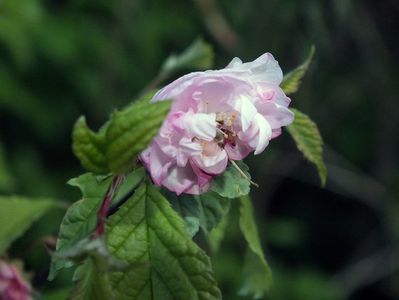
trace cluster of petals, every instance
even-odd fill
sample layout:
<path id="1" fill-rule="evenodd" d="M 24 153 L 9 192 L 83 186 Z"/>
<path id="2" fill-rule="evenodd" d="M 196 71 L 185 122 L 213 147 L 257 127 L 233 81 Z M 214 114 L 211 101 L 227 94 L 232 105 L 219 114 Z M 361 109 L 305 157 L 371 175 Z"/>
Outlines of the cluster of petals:
<path id="1" fill-rule="evenodd" d="M 31 288 L 29 284 L 22 277 L 19 270 L 14 265 L 6 263 L 0 259 L 0 300 L 31 300 Z"/>
<path id="2" fill-rule="evenodd" d="M 141 159 L 149 172 L 155 184 L 162 186 L 176 193 L 201 194 L 209 189 L 212 178 L 223 173 L 231 160 L 242 160 L 250 153 L 259 154 L 265 149 L 270 140 L 278 136 L 281 132 L 281 127 L 288 125 L 293 121 L 293 114 L 288 108 L 290 101 L 279 86 L 283 77 L 282 71 L 277 62 L 270 53 L 266 53 L 252 62 L 244 63 L 238 58 L 234 58 L 225 69 L 190 73 L 176 80 L 160 90 L 153 98 L 152 102 L 161 101 L 165 99 L 173 99 L 171 111 L 165 120 L 158 135 L 141 155 Z"/>

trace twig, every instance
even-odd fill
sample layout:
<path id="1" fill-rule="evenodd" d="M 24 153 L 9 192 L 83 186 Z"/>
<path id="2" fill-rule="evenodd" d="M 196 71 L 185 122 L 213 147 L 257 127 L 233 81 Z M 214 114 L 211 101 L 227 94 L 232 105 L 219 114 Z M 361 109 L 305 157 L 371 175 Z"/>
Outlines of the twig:
<path id="1" fill-rule="evenodd" d="M 209 31 L 220 45 L 227 50 L 231 51 L 236 48 L 239 44 L 239 38 L 237 34 L 232 27 L 228 22 L 219 7 L 215 0 L 193 0 L 199 9 L 204 19 L 204 23 Z"/>
<path id="2" fill-rule="evenodd" d="M 124 176 L 122 175 L 117 175 L 112 178 L 112 180 L 111 184 L 109 187 L 104 197 L 100 208 L 97 215 L 98 215 L 97 224 L 96 228 L 95 233 L 96 236 L 100 236 L 104 234 L 105 223 L 108 212 L 108 210 L 116 190 L 124 180 Z"/>
<path id="3" fill-rule="evenodd" d="M 233 160 L 230 160 L 231 163 L 237 170 L 242 176 L 250 182 L 250 184 L 254 185 L 255 187 L 259 187 L 259 185 L 251 180 L 240 168 Z"/>

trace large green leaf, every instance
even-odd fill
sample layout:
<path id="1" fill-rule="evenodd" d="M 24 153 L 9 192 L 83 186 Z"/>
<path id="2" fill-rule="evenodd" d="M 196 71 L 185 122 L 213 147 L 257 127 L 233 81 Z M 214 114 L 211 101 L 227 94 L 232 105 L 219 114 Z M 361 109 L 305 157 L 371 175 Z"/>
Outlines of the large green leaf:
<path id="1" fill-rule="evenodd" d="M 248 253 L 246 259 L 246 264 L 244 268 L 244 274 L 245 278 L 240 293 L 242 295 L 250 295 L 255 299 L 259 299 L 269 290 L 272 280 L 272 274 L 269 266 L 264 256 L 260 240 L 258 231 L 254 217 L 253 208 L 251 201 L 251 199 L 247 196 L 240 198 L 241 205 L 240 210 L 240 227 L 248 244 Z"/>
<path id="2" fill-rule="evenodd" d="M 316 124 L 306 115 L 295 109 L 291 109 L 295 114 L 295 118 L 293 124 L 287 127 L 288 131 L 293 138 L 298 148 L 304 155 L 308 160 L 316 165 L 322 185 L 324 186 L 326 181 L 327 174 L 327 170 L 323 160 L 323 143 L 322 138 Z"/>
<path id="3" fill-rule="evenodd" d="M 211 187 L 211 190 L 219 194 L 220 196 L 228 198 L 236 198 L 247 195 L 250 190 L 250 181 L 251 177 L 248 171 L 249 169 L 245 163 L 241 161 L 236 161 L 235 164 L 242 170 L 245 175 L 245 178 L 233 164 L 230 164 L 223 174 L 213 179 Z"/>
<path id="4" fill-rule="evenodd" d="M 285 75 L 281 84 L 281 87 L 286 94 L 288 95 L 296 92 L 298 89 L 301 83 L 301 81 L 305 74 L 311 62 L 315 52 L 315 48 L 316 47 L 312 46 L 309 53 L 307 58 L 304 62 L 304 63 L 299 66 Z"/>
<path id="5" fill-rule="evenodd" d="M 148 102 L 154 93 L 149 94 L 120 111 L 114 112 L 109 121 L 96 133 L 87 127 L 84 117 L 79 118 L 74 127 L 73 134 L 73 151 L 83 166 L 89 171 L 99 174 L 105 174 L 111 172 L 115 174 L 120 174 L 125 173 L 133 169 L 136 157 L 146 148 L 152 139 L 157 133 L 162 123 L 170 108 L 170 101 L 162 101 L 154 103 Z"/>
<path id="6" fill-rule="evenodd" d="M 110 278 L 113 289 L 118 300 L 181 299 L 221 299 L 220 292 L 213 276 L 210 261 L 206 254 L 193 242 L 184 227 L 183 221 L 172 208 L 167 200 L 150 183 L 143 183 L 131 198 L 123 205 L 119 211 L 110 218 L 106 231 L 107 243 L 110 250 L 117 258 L 135 264 L 140 263 L 144 264 L 132 271 L 111 273 Z"/>
<path id="7" fill-rule="evenodd" d="M 111 181 L 110 177 L 101 180 L 91 173 L 87 173 L 73 179 L 68 182 L 71 186 L 74 186 L 80 189 L 82 193 L 82 199 L 72 204 L 66 213 L 61 224 L 56 249 L 56 256 L 71 249 L 80 241 L 87 237 L 95 228 L 97 220 L 97 212 L 105 194 Z M 116 196 L 114 202 L 117 202 L 127 194 L 131 189 L 135 187 L 142 178 L 144 174 L 143 168 L 136 170 L 128 175 L 119 190 L 117 198 Z M 55 277 L 58 271 L 63 268 L 72 266 L 74 264 L 71 260 L 54 257 L 51 264 L 49 278 L 51 280 Z"/>
<path id="8" fill-rule="evenodd" d="M 201 39 L 196 39 L 185 51 L 178 55 L 171 55 L 164 63 L 161 70 L 161 74 L 172 74 L 181 70 L 188 69 L 196 69 L 203 70 L 211 68 L 213 64 L 213 52 L 212 47 Z"/>
<path id="9" fill-rule="evenodd" d="M 46 213 L 50 209 L 57 206 L 55 202 L 48 199 L 32 199 L 24 197 L 14 196 L 0 196 L 0 256 L 4 253 L 13 241 L 22 235 L 32 224 Z"/>
<path id="10" fill-rule="evenodd" d="M 222 218 L 226 215 L 230 208 L 230 199 L 222 197 L 215 192 L 210 191 L 201 195 L 192 196 L 190 195 L 184 195 L 176 197 L 172 197 L 172 204 L 175 209 L 182 217 L 186 223 L 186 227 L 190 235 L 193 236 L 197 233 L 200 227 L 207 234 L 218 225 Z"/>

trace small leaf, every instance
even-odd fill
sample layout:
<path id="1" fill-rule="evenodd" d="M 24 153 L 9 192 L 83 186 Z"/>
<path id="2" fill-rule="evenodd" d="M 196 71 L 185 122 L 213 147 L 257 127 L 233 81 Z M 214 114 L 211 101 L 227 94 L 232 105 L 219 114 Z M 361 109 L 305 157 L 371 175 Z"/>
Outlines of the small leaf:
<path id="1" fill-rule="evenodd" d="M 114 173 L 119 174 L 127 172 L 133 168 L 136 157 L 146 148 L 158 131 L 170 109 L 171 101 L 162 101 L 154 103 L 150 103 L 148 97 L 143 100 L 137 101 L 123 111 L 116 112 L 112 115 L 108 129 L 106 133 L 106 154 L 110 170 Z"/>
<path id="2" fill-rule="evenodd" d="M 64 253 L 74 247 L 80 241 L 86 238 L 95 228 L 97 220 L 97 212 L 101 204 L 103 198 L 111 181 L 111 177 L 99 181 L 97 177 L 90 173 L 86 173 L 77 178 L 71 179 L 68 183 L 72 186 L 78 187 L 82 193 L 82 199 L 72 204 L 66 213 L 60 227 L 56 248 L 56 256 L 63 256 L 59 253 Z M 129 174 L 120 188 L 119 187 L 118 195 L 113 202 L 116 203 L 133 189 L 140 181 L 144 175 L 144 169 L 140 168 Z M 53 257 L 50 268 L 49 280 L 52 280 L 60 269 L 71 267 L 74 263 L 70 260 Z"/>
<path id="3" fill-rule="evenodd" d="M 241 161 L 237 161 L 235 162 L 242 171 L 246 174 L 247 178 L 244 177 L 232 164 L 227 168 L 223 174 L 213 179 L 211 186 L 211 190 L 219 194 L 220 196 L 228 198 L 236 198 L 247 195 L 250 190 L 250 181 L 251 177 L 248 171 L 249 169 L 245 163 Z"/>
<path id="4" fill-rule="evenodd" d="M 197 39 L 182 53 L 178 55 L 171 55 L 165 62 L 162 67 L 161 72 L 164 74 L 170 74 L 186 69 L 196 69 L 203 70 L 211 68 L 213 64 L 213 52 L 212 47 L 201 39 Z"/>
<path id="5" fill-rule="evenodd" d="M 326 184 L 327 170 L 323 160 L 323 143 L 322 138 L 316 124 L 306 115 L 295 109 L 291 109 L 295 115 L 294 123 L 287 127 L 288 131 L 294 140 L 298 148 L 304 155 L 308 160 L 316 165 L 322 185 L 323 187 Z"/>
<path id="6" fill-rule="evenodd" d="M 48 199 L 32 199 L 24 197 L 14 196 L 0 196 L 0 256 L 5 252 L 12 242 L 22 235 L 31 225 L 45 214 L 48 210 L 57 206 L 55 202 Z"/>
<path id="7" fill-rule="evenodd" d="M 102 267 L 106 270 L 123 270 L 130 266 L 126 263 L 118 260 L 111 255 L 108 250 L 102 237 L 98 237 L 94 238 L 88 237 L 81 240 L 72 247 L 64 251 L 59 251 L 53 256 L 55 260 L 60 259 L 64 259 L 74 261 L 78 263 L 83 261 L 89 257 L 94 257 L 101 258 L 102 262 Z"/>
<path id="8" fill-rule="evenodd" d="M 208 243 L 212 253 L 216 253 L 219 251 L 221 243 L 225 235 L 226 230 L 229 222 L 229 216 L 227 213 L 221 220 L 217 226 L 210 231 L 207 237 Z"/>
<path id="9" fill-rule="evenodd" d="M 249 197 L 245 196 L 240 198 L 241 205 L 240 212 L 240 227 L 248 244 L 248 250 L 249 252 L 247 256 L 246 265 L 244 268 L 244 273 L 245 279 L 242 287 L 240 291 L 240 295 L 252 295 L 256 299 L 260 298 L 269 290 L 272 280 L 272 274 L 269 266 L 264 256 L 257 227 L 255 222 L 252 203 Z"/>
<path id="10" fill-rule="evenodd" d="M 201 195 L 195 196 L 199 204 L 200 209 L 200 213 L 199 218 L 201 227 L 205 232 L 207 234 L 220 223 L 223 218 L 228 212 L 230 210 L 230 206 L 231 200 L 223 197 L 214 192 L 210 191 Z"/>
<path id="11" fill-rule="evenodd" d="M 304 62 L 304 63 L 299 66 L 285 75 L 281 84 L 281 87 L 286 94 L 288 95 L 296 92 L 298 89 L 302 79 L 304 76 L 311 62 L 315 52 L 315 48 L 316 47 L 312 46 L 309 53 L 307 58 Z"/>
<path id="12" fill-rule="evenodd" d="M 176 212 L 182 217 L 185 222 L 185 226 L 187 231 L 192 238 L 199 231 L 200 227 L 200 213 L 201 215 L 200 206 L 198 200 L 192 196 L 186 195 L 176 196 L 176 193 L 168 193 L 168 198 L 171 202 Z"/>
<path id="13" fill-rule="evenodd" d="M 213 275 L 209 258 L 191 239 L 184 227 L 183 221 L 171 207 L 169 202 L 149 183 L 143 183 L 135 193 L 109 220 L 106 232 L 107 244 L 111 253 L 121 260 L 136 264 L 141 263 L 144 264 L 132 271 L 111 273 L 110 280 L 117 300 L 145 299 L 158 300 L 181 299 L 222 299 Z"/>
<path id="14" fill-rule="evenodd" d="M 75 281 L 79 281 L 77 285 L 70 295 L 69 299 L 73 300 L 78 299 L 84 300 L 89 299 L 97 300 L 98 299 L 110 300 L 115 299 L 114 293 L 109 282 L 109 275 L 111 271 L 125 271 L 133 269 L 133 265 L 117 259 L 111 255 L 106 246 L 103 237 L 99 237 L 95 238 L 86 238 L 75 245 L 73 249 L 70 249 L 62 254 L 65 258 L 72 259 L 80 259 L 86 256 L 83 265 L 79 266 L 75 272 L 73 280 Z"/>
<path id="15" fill-rule="evenodd" d="M 102 268 L 103 262 L 101 257 L 91 256 L 85 260 L 84 264 L 77 269 L 75 273 L 75 280 L 78 280 L 77 286 L 72 290 L 68 298 L 70 300 L 112 300 L 116 299 L 115 297 L 109 281 L 109 274 L 106 269 Z"/>
<path id="16" fill-rule="evenodd" d="M 206 234 L 218 225 L 222 218 L 226 215 L 230 208 L 230 199 L 222 197 L 214 192 L 210 191 L 201 195 L 185 195 L 168 197 L 172 200 L 172 204 L 175 209 L 185 221 L 187 230 L 191 236 L 194 236 L 201 227 Z"/>
<path id="17" fill-rule="evenodd" d="M 113 113 L 111 118 L 97 133 L 89 129 L 87 125 L 84 117 L 79 118 L 74 127 L 73 134 L 73 149 L 74 153 L 81 162 L 82 166 L 93 173 L 100 174 L 106 174 L 111 172 L 115 174 L 122 174 L 131 171 L 134 167 L 136 158 L 148 145 L 157 133 L 165 118 L 169 110 L 171 101 L 161 101 L 154 103 L 149 102 L 154 93 L 149 93 L 144 97 L 134 102 L 124 109 Z"/>
<path id="18" fill-rule="evenodd" d="M 107 164 L 107 159 L 105 153 L 105 134 L 107 127 L 104 127 L 97 133 L 88 128 L 86 122 L 85 117 L 81 116 L 75 123 L 72 135 L 73 144 L 72 145 L 73 151 L 76 156 L 80 161 L 83 167 L 88 170 L 95 173 L 104 174 L 110 172 Z"/>

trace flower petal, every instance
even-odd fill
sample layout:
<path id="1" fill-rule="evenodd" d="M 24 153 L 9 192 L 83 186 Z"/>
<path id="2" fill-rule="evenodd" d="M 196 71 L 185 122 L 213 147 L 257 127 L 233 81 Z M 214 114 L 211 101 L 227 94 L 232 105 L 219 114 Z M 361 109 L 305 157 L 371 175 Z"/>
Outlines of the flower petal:
<path id="1" fill-rule="evenodd" d="M 244 95 L 240 95 L 237 100 L 235 106 L 235 110 L 239 113 L 241 121 L 242 131 L 246 131 L 249 127 L 253 119 L 257 112 L 257 111 L 255 107 L 249 97 Z"/>
<path id="2" fill-rule="evenodd" d="M 186 130 L 191 138 L 197 137 L 196 138 L 205 140 L 210 141 L 214 139 L 216 135 L 216 114 L 214 113 L 207 114 L 203 113 L 188 113 L 184 116 L 183 123 Z"/>

